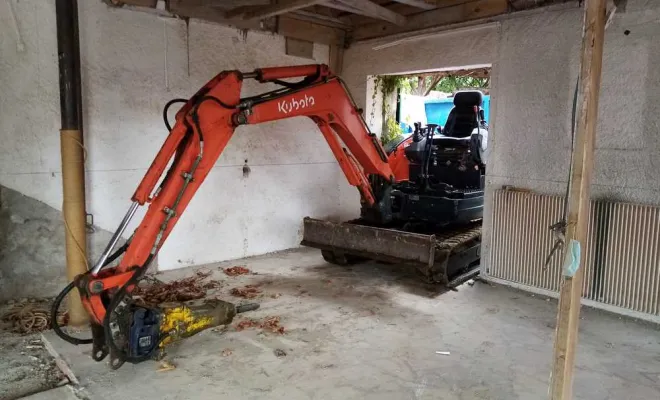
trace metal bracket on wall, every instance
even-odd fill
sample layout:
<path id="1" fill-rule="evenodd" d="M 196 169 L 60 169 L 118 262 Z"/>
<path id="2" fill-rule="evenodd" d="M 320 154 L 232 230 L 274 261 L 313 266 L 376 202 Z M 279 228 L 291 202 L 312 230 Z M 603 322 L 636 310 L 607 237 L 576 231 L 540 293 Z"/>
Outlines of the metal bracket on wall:
<path id="1" fill-rule="evenodd" d="M 90 213 L 86 213 L 86 227 L 87 233 L 95 233 L 94 220 L 94 215 Z"/>

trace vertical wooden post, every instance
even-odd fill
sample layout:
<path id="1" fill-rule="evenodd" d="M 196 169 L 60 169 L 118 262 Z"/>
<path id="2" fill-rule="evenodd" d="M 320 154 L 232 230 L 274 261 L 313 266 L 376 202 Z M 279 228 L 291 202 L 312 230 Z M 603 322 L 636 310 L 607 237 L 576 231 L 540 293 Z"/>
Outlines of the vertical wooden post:
<path id="1" fill-rule="evenodd" d="M 552 372 L 549 393 L 551 400 L 570 400 L 572 396 L 573 373 L 578 332 L 580 306 L 585 265 L 588 222 L 590 209 L 590 187 L 592 175 L 602 61 L 604 34 L 606 19 L 606 0 L 586 0 L 584 20 L 580 75 L 579 100 L 577 111 L 577 128 L 574 143 L 566 231 L 565 260 L 570 260 L 572 254 L 577 255 L 576 248 L 580 248 L 579 255 L 579 268 L 572 274 L 565 271 L 560 293 Z"/>

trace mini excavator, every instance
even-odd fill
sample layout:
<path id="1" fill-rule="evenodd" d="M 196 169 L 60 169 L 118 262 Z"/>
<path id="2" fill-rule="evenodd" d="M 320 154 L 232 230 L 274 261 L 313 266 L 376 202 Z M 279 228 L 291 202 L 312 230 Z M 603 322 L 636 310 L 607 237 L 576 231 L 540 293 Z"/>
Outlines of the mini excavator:
<path id="1" fill-rule="evenodd" d="M 337 264 L 349 264 L 369 259 L 415 266 L 429 282 L 456 285 L 478 274 L 485 167 L 484 155 L 488 134 L 481 107 L 482 95 L 477 91 L 458 92 L 454 98 L 454 106 L 444 127 L 416 125 L 414 134 L 386 151 L 375 134 L 371 133 L 359 109 L 341 79 L 333 74 L 325 64 L 255 69 L 251 72 L 225 71 L 214 77 L 189 99 L 174 99 L 166 104 L 163 115 L 169 134 L 133 195 L 131 205 L 100 258 L 89 271 L 76 277 L 56 298 L 51 311 L 55 317 L 64 298 L 76 287 L 91 322 L 92 339 L 81 339 L 69 336 L 52 317 L 55 333 L 72 344 L 93 344 L 92 357 L 98 362 L 110 354 L 110 367 L 116 369 L 126 362 L 135 363 L 152 358 L 164 344 L 220 324 L 228 324 L 237 313 L 255 309 L 256 305 L 235 306 L 218 300 L 214 303 L 165 305 L 153 308 L 134 303 L 131 294 L 232 136 L 237 127 L 301 116 L 309 117 L 316 123 L 349 183 L 357 188 L 361 199 L 360 218 L 342 224 L 305 217 L 302 244 L 320 249 L 325 260 Z M 241 97 L 242 82 L 248 79 L 279 85 L 278 89 L 254 96 Z M 115 250 L 129 222 L 139 206 L 149 207 L 141 222 L 127 241 Z M 175 103 L 184 103 L 176 114 L 174 126 L 168 122 L 168 109 Z"/>

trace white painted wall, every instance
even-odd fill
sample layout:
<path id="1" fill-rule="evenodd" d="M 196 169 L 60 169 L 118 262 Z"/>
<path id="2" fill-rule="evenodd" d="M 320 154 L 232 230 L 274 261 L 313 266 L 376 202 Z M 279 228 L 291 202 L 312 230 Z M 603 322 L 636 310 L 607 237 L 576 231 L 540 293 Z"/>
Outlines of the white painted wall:
<path id="1" fill-rule="evenodd" d="M 367 75 L 395 73 L 479 64 L 493 63 L 492 117 L 488 159 L 486 208 L 484 226 L 484 264 L 488 259 L 491 225 L 490 216 L 492 191 L 504 185 L 513 185 L 551 194 L 563 194 L 566 187 L 570 154 L 570 126 L 573 95 L 579 67 L 583 10 L 575 8 L 563 8 L 504 20 L 496 28 L 442 35 L 399 44 L 382 50 L 373 50 L 374 45 L 384 42 L 355 45 L 344 56 L 344 76 L 359 103 L 366 99 L 366 79 Z M 617 13 L 606 33 L 596 149 L 593 194 L 595 198 L 660 205 L 660 181 L 657 177 L 660 164 L 660 45 L 660 2 L 656 0 L 629 0 L 625 13 Z M 341 199 L 343 207 L 349 210 L 355 202 L 353 193 L 345 192 Z"/>
<path id="2" fill-rule="evenodd" d="M 129 198 L 167 135 L 161 116 L 162 106 L 171 98 L 188 97 L 219 71 L 229 69 L 251 70 L 258 67 L 313 63 L 314 61 L 285 55 L 285 42 L 283 37 L 249 32 L 246 37 L 234 29 L 192 20 L 189 27 L 181 20 L 160 18 L 150 14 L 109 8 L 99 1 L 81 1 L 79 11 L 83 81 L 88 211 L 94 214 L 96 225 L 113 231 L 128 207 Z M 340 215 L 339 186 L 344 178 L 324 140 L 313 123 L 305 118 L 240 128 L 159 253 L 159 268 L 165 269 L 249 256 L 298 246 L 304 216 L 326 217 Z M 0 4 L 0 183 L 59 209 L 62 201 L 59 147 L 59 102 L 56 33 L 54 3 L 41 0 L 10 0 Z M 328 63 L 328 46 L 314 45 L 314 57 L 317 62 Z M 254 94 L 273 88 L 246 82 L 243 94 Z M 248 178 L 243 178 L 242 165 L 247 158 L 252 171 Z M 12 14 L 17 22 L 17 30 L 13 29 Z"/>

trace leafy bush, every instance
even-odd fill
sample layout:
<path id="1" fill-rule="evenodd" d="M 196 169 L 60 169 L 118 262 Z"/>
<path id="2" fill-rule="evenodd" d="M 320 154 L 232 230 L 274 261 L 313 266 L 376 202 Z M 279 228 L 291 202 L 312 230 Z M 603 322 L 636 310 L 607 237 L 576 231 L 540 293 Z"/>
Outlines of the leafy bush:
<path id="1" fill-rule="evenodd" d="M 403 131 L 402 129 L 393 116 L 388 116 L 386 122 L 386 127 L 385 131 L 381 134 L 381 143 L 385 146 L 391 143 L 393 144 L 397 143 L 403 139 Z"/>

